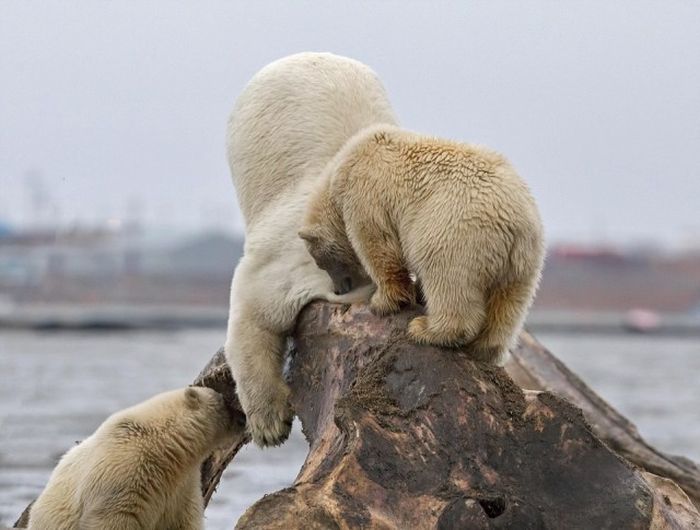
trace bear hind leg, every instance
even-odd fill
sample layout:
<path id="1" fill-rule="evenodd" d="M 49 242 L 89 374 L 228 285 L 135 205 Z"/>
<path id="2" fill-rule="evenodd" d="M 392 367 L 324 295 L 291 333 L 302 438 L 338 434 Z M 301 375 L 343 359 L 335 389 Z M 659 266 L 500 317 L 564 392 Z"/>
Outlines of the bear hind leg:
<path id="1" fill-rule="evenodd" d="M 521 327 L 532 296 L 530 287 L 523 283 L 518 283 L 494 290 L 490 295 L 487 310 L 486 326 L 471 346 L 472 355 L 477 360 L 495 363 L 501 361 L 507 352 L 512 346 Z"/>
<path id="2" fill-rule="evenodd" d="M 421 283 L 426 301 L 426 315 L 417 317 L 410 322 L 408 330 L 409 335 L 416 343 L 448 347 L 457 347 L 465 345 L 474 340 L 483 326 L 486 315 L 486 309 L 483 294 L 473 282 L 464 277 L 451 279 L 449 274 L 443 274 L 436 277 L 423 277 Z"/>

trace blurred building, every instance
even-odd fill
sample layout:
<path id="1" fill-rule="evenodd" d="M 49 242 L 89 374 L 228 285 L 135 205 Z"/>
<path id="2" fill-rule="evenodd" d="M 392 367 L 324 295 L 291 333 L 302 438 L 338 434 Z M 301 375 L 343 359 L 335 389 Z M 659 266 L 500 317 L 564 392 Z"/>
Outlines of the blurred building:
<path id="1" fill-rule="evenodd" d="M 228 285 L 234 268 L 242 252 L 242 241 L 230 235 L 216 232 L 208 232 L 189 237 L 173 234 L 150 233 L 138 230 L 111 230 L 103 228 L 77 228 L 65 231 L 34 230 L 26 231 L 13 231 L 9 228 L 0 232 L 0 294 L 16 302 L 75 303 L 208 303 L 225 304 L 228 300 Z"/>
<path id="2" fill-rule="evenodd" d="M 187 235 L 142 230 L 134 227 L 112 228 L 78 228 L 60 231 L 39 230 L 19 231 L 0 225 L 0 295 L 6 302 L 27 303 L 128 304 L 161 304 L 227 306 L 230 280 L 243 249 L 242 239 L 227 233 L 211 231 Z M 700 252 L 668 255 L 650 249 L 627 251 L 609 246 L 558 245 L 550 248 L 535 309 L 553 311 L 569 310 L 603 312 L 623 312 L 633 309 L 648 309 L 661 312 L 684 313 L 700 313 Z"/>
<path id="3" fill-rule="evenodd" d="M 596 311 L 624 311 L 635 308 L 646 308 L 664 312 L 687 312 L 700 304 L 700 254 L 668 255 L 650 250 L 643 252 L 626 252 L 610 247 L 563 245 L 551 248 L 548 254 L 541 286 L 535 304 L 537 309 L 574 309 Z"/>

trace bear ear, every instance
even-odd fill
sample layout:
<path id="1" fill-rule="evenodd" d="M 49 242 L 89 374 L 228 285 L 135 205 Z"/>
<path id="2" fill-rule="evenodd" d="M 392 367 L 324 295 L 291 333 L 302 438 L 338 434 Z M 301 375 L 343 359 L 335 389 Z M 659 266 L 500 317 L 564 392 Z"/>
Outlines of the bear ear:
<path id="1" fill-rule="evenodd" d="M 185 402 L 187 407 L 194 410 L 198 409 L 200 405 L 200 396 L 196 389 L 192 387 L 185 388 Z"/>
<path id="2" fill-rule="evenodd" d="M 305 227 L 298 231 L 298 236 L 302 239 L 312 244 L 317 243 L 320 239 L 320 237 L 317 230 L 312 227 Z"/>

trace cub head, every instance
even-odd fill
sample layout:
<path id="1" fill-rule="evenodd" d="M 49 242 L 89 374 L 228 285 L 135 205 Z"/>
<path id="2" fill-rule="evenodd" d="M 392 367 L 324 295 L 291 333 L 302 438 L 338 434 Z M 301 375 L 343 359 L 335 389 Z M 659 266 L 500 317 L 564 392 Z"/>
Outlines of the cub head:
<path id="1" fill-rule="evenodd" d="M 301 229 L 298 235 L 305 243 L 308 251 L 319 268 L 327 272 L 333 283 L 335 294 L 343 294 L 372 282 L 364 270 L 347 237 L 344 232 L 332 233 L 321 225 L 310 225 Z"/>
<path id="2" fill-rule="evenodd" d="M 209 431 L 217 440 L 222 441 L 233 435 L 235 424 L 234 411 L 232 411 L 221 394 L 210 388 L 197 386 L 191 386 L 184 389 L 183 396 L 185 410 L 192 415 L 195 419 L 204 429 Z"/>
<path id="3" fill-rule="evenodd" d="M 341 198 L 333 195 L 332 183 L 333 175 L 331 173 L 322 177 L 321 184 L 308 203 L 303 225 L 297 234 L 305 243 L 308 251 L 319 268 L 327 272 L 333 283 L 335 294 L 344 294 L 348 292 L 371 282 L 360 262 L 348 238 L 343 217 L 338 203 Z"/>

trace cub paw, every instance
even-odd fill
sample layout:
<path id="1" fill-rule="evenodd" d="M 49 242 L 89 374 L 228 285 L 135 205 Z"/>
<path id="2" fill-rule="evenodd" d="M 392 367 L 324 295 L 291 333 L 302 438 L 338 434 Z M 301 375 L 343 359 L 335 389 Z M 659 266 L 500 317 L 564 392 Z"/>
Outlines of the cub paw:
<path id="1" fill-rule="evenodd" d="M 286 399 L 275 399 L 271 400 L 264 406 L 250 412 L 247 416 L 247 428 L 254 443 L 260 447 L 278 446 L 286 441 L 290 433 L 294 416 L 292 409 Z"/>
<path id="2" fill-rule="evenodd" d="M 435 327 L 435 321 L 431 324 L 429 316 L 420 316 L 415 318 L 409 323 L 408 330 L 408 334 L 412 341 L 418 344 L 429 345 L 451 348 L 457 348 L 463 346 L 469 342 L 464 333 L 458 326 L 450 327 Z"/>
<path id="3" fill-rule="evenodd" d="M 382 316 L 399 312 L 401 307 L 415 305 L 416 297 L 416 292 L 412 283 L 405 285 L 389 285 L 383 288 L 378 288 L 372 297 L 370 303 L 370 308 L 375 315 Z"/>
<path id="4" fill-rule="evenodd" d="M 505 360 L 508 354 L 508 348 L 504 346 L 489 346 L 481 344 L 477 342 L 467 351 L 473 360 L 498 365 L 502 364 Z"/>
<path id="5" fill-rule="evenodd" d="M 399 303 L 389 298 L 381 290 L 377 290 L 370 300 L 370 308 L 373 313 L 378 316 L 383 316 L 399 312 L 400 308 Z"/>
<path id="6" fill-rule="evenodd" d="M 430 335 L 428 331 L 428 316 L 420 316 L 415 318 L 409 323 L 408 332 L 409 337 L 415 342 L 419 344 L 426 344 L 430 343 Z"/>

